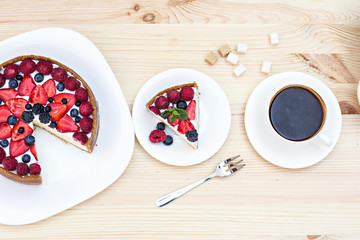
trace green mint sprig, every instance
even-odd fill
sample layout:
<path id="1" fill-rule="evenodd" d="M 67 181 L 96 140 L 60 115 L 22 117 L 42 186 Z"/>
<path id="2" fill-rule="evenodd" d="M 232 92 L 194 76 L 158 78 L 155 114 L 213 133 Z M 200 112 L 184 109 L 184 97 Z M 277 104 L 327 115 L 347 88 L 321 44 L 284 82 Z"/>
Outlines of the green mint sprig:
<path id="1" fill-rule="evenodd" d="M 161 112 L 161 116 L 169 116 L 171 113 L 170 122 L 173 123 L 174 123 L 176 119 L 185 120 L 189 119 L 188 118 L 188 115 L 186 111 L 184 109 L 176 108 L 166 109 L 162 114 Z"/>

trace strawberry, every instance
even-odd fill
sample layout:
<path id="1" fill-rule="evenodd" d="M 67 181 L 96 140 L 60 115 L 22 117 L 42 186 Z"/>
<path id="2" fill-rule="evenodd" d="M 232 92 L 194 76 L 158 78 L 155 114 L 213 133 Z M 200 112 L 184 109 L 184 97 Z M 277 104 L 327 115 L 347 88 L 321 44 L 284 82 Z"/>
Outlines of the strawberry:
<path id="1" fill-rule="evenodd" d="M 167 119 L 168 123 L 172 126 L 175 126 L 179 124 L 180 119 L 177 118 L 174 122 L 175 123 L 171 123 L 170 120 L 172 114 L 170 114 Z"/>
<path id="2" fill-rule="evenodd" d="M 19 156 L 28 151 L 30 146 L 26 145 L 24 138 L 23 140 L 17 141 L 10 141 L 10 156 L 15 157 Z"/>
<path id="3" fill-rule="evenodd" d="M 56 93 L 56 86 L 54 80 L 50 79 L 46 81 L 43 85 L 43 87 L 47 94 L 48 98 L 53 97 Z"/>
<path id="4" fill-rule="evenodd" d="M 36 149 L 35 148 L 35 144 L 33 144 L 30 148 L 31 153 L 32 153 L 36 160 L 38 160 L 37 155 Z"/>
<path id="5" fill-rule="evenodd" d="M 11 112 L 10 111 L 6 105 L 2 105 L 1 107 L 0 105 L 0 123 L 7 122 L 7 118 L 11 115 Z"/>
<path id="6" fill-rule="evenodd" d="M 33 79 L 30 75 L 25 75 L 21 81 L 19 86 L 18 93 L 21 96 L 29 96 L 35 87 L 36 85 Z"/>
<path id="7" fill-rule="evenodd" d="M 13 141 L 18 141 L 23 139 L 27 136 L 32 134 L 33 132 L 33 130 L 28 124 L 21 120 L 19 120 L 14 126 L 12 130 L 11 139 Z M 23 130 L 21 134 L 19 131 L 19 128 L 23 127 L 24 131 Z"/>
<path id="8" fill-rule="evenodd" d="M 51 103 L 47 105 L 51 107 L 50 116 L 52 116 L 51 122 L 52 121 L 56 121 L 63 117 L 63 116 L 66 112 L 67 108 L 66 105 L 59 103 Z"/>
<path id="9" fill-rule="evenodd" d="M 17 94 L 17 91 L 14 89 L 7 88 L 5 89 L 0 89 L 0 99 L 4 102 L 5 102 L 10 99 L 15 98 Z"/>
<path id="10" fill-rule="evenodd" d="M 60 119 L 57 123 L 57 125 L 56 129 L 60 132 L 64 133 L 69 132 L 75 132 L 79 131 L 79 127 L 72 118 L 68 115 L 64 115 L 64 117 Z"/>
<path id="11" fill-rule="evenodd" d="M 194 129 L 195 129 L 192 123 L 188 120 L 180 120 L 180 121 L 179 125 L 177 129 L 179 133 L 185 134 L 185 133 Z"/>
<path id="12" fill-rule="evenodd" d="M 47 94 L 43 87 L 39 85 L 38 86 L 37 85 L 31 93 L 29 99 L 30 103 L 36 104 L 34 103 L 39 103 L 43 105 L 45 105 L 46 104 L 48 99 Z"/>
<path id="13" fill-rule="evenodd" d="M 61 104 L 63 99 L 67 99 L 66 100 L 67 111 L 69 111 L 74 104 L 75 104 L 76 100 L 75 96 L 73 94 L 67 93 L 61 93 L 56 95 L 52 98 L 54 98 L 54 102 L 59 103 Z"/>
<path id="14" fill-rule="evenodd" d="M 28 103 L 25 99 L 19 98 L 14 98 L 7 101 L 6 100 L 6 105 L 14 116 L 20 119 L 21 119 L 22 114 L 25 109 L 25 105 Z"/>
<path id="15" fill-rule="evenodd" d="M 7 123 L 1 123 L 0 126 L 0 139 L 6 139 L 10 137 L 11 135 L 11 128 L 9 124 Z"/>
<path id="16" fill-rule="evenodd" d="M 196 116 L 196 101 L 192 100 L 189 104 L 186 109 L 187 115 L 188 113 L 189 120 L 195 120 Z"/>

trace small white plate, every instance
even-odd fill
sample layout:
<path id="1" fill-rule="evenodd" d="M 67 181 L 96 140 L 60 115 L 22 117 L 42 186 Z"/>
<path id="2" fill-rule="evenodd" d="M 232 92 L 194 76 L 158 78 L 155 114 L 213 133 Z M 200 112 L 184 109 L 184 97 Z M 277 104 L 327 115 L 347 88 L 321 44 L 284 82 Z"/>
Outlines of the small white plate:
<path id="1" fill-rule="evenodd" d="M 278 166 L 288 168 L 302 168 L 310 166 L 319 162 L 327 156 L 334 148 L 339 138 L 342 125 L 342 118 L 340 108 L 335 96 L 327 86 L 319 80 L 312 76 L 304 73 L 294 72 L 285 72 L 270 76 L 261 82 L 255 89 L 249 97 L 245 112 L 245 126 L 248 137 L 252 145 L 261 156 L 268 161 Z M 298 84 L 309 87 L 316 91 L 324 101 L 327 108 L 327 113 L 325 123 L 321 131 L 326 133 L 327 136 L 332 142 L 330 146 L 326 146 L 315 139 L 299 142 L 293 142 L 285 139 L 278 134 L 272 127 L 269 118 L 269 108 L 272 97 L 282 88 L 293 84 Z"/>
<path id="2" fill-rule="evenodd" d="M 113 183 L 125 170 L 132 156 L 134 144 L 134 134 L 129 109 L 122 92 L 112 71 L 102 54 L 92 42 L 79 33 L 64 28 L 45 28 L 24 33 L 0 42 L 0 63 L 21 55 L 27 55 L 31 54 L 45 56 L 61 62 L 74 70 L 86 81 L 93 91 L 98 102 L 100 113 L 100 128 L 96 146 L 91 154 L 85 152 L 71 145 L 66 143 L 40 128 L 35 130 L 37 151 L 42 170 L 43 185 L 31 186 L 17 183 L 0 176 L 0 187 L 1 191 L 0 204 L 0 223 L 13 225 L 26 224 L 41 220 L 63 211 L 97 194 Z"/>
<path id="3" fill-rule="evenodd" d="M 146 82 L 138 93 L 133 106 L 132 116 L 136 135 L 140 143 L 147 152 L 155 158 L 163 162 L 171 165 L 182 166 L 194 165 L 206 160 L 216 153 L 224 143 L 229 133 L 231 121 L 231 114 L 230 105 L 226 96 L 219 85 L 212 79 L 203 73 L 190 69 L 177 68 L 165 71 L 156 75 Z M 199 132 L 198 149 L 195 150 L 188 144 L 171 130 L 167 128 L 166 133 L 172 136 L 174 141 L 172 145 L 167 146 L 162 143 L 155 144 L 150 142 L 149 137 L 150 132 L 156 128 L 156 125 L 159 121 L 146 109 L 145 104 L 159 92 L 167 88 L 177 85 L 194 82 L 195 81 L 199 88 L 200 95 L 199 99 L 200 105 L 200 113 Z"/>

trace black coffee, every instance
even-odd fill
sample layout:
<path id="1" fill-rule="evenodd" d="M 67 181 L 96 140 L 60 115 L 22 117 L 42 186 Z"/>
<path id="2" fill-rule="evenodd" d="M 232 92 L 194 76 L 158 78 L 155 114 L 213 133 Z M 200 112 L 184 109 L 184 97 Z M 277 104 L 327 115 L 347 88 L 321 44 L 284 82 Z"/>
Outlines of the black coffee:
<path id="1" fill-rule="evenodd" d="M 271 123 L 274 129 L 283 137 L 290 140 L 297 141 L 306 140 L 316 134 L 322 125 L 324 116 L 324 110 L 319 98 L 310 91 L 301 87 L 290 87 L 283 90 L 276 95 L 271 104 L 269 113 Z"/>

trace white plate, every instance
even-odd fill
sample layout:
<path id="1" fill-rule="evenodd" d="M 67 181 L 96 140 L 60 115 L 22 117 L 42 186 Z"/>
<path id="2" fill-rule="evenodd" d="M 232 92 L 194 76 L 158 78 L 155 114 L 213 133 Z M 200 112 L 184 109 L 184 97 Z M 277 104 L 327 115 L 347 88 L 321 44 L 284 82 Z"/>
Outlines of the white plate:
<path id="1" fill-rule="evenodd" d="M 228 100 L 221 88 L 213 79 L 201 72 L 190 69 L 177 68 L 179 69 L 172 69 L 159 73 L 146 82 L 139 92 L 135 100 L 132 113 L 134 126 L 136 135 L 140 143 L 147 152 L 155 158 L 165 163 L 178 166 L 185 166 L 197 164 L 208 159 L 218 151 L 225 141 L 229 132 L 231 121 L 231 112 Z M 167 128 L 166 133 L 171 135 L 174 140 L 172 145 L 166 146 L 162 143 L 155 144 L 150 142 L 149 137 L 150 132 L 156 128 L 156 125 L 159 121 L 146 109 L 145 104 L 155 95 L 162 90 L 177 85 L 195 82 L 198 84 L 200 95 L 199 99 L 200 105 L 200 113 L 199 132 L 198 149 L 195 150 L 188 144 L 171 130 Z"/>
<path id="2" fill-rule="evenodd" d="M 0 187 L 1 191 L 0 204 L 0 223 L 15 225 L 32 223 L 46 218 L 63 211 L 99 193 L 113 183 L 125 170 L 131 158 L 134 145 L 134 136 L 130 112 L 121 90 L 113 73 L 102 54 L 92 42 L 79 33 L 64 28 L 45 28 L 24 33 L 0 42 L 0 63 L 20 55 L 32 54 L 46 56 L 58 61 L 75 70 L 89 85 L 93 91 L 98 102 L 100 111 L 100 128 L 96 146 L 92 154 L 86 153 L 75 147 L 62 141 L 41 129 L 35 131 L 39 161 L 42 167 L 43 184 L 36 186 L 23 185 L 9 180 L 0 175 Z"/>
<path id="3" fill-rule="evenodd" d="M 342 118 L 340 108 L 335 96 L 327 86 L 319 80 L 312 76 L 304 73 L 294 72 L 286 72 L 273 75 L 262 81 L 255 89 L 249 97 L 245 112 L 245 126 L 248 137 L 255 150 L 266 160 L 278 166 L 288 168 L 302 168 L 310 166 L 317 163 L 326 157 L 334 148 L 339 138 L 342 125 Z M 327 107 L 327 113 L 325 123 L 320 133 L 325 133 L 332 143 L 330 146 L 326 146 L 319 141 L 316 141 L 316 136 L 309 140 L 301 142 L 293 142 L 285 139 L 278 134 L 272 127 L 269 118 L 269 108 L 272 97 L 283 87 L 292 84 L 298 84 L 310 87 L 316 91 L 324 101 Z"/>

